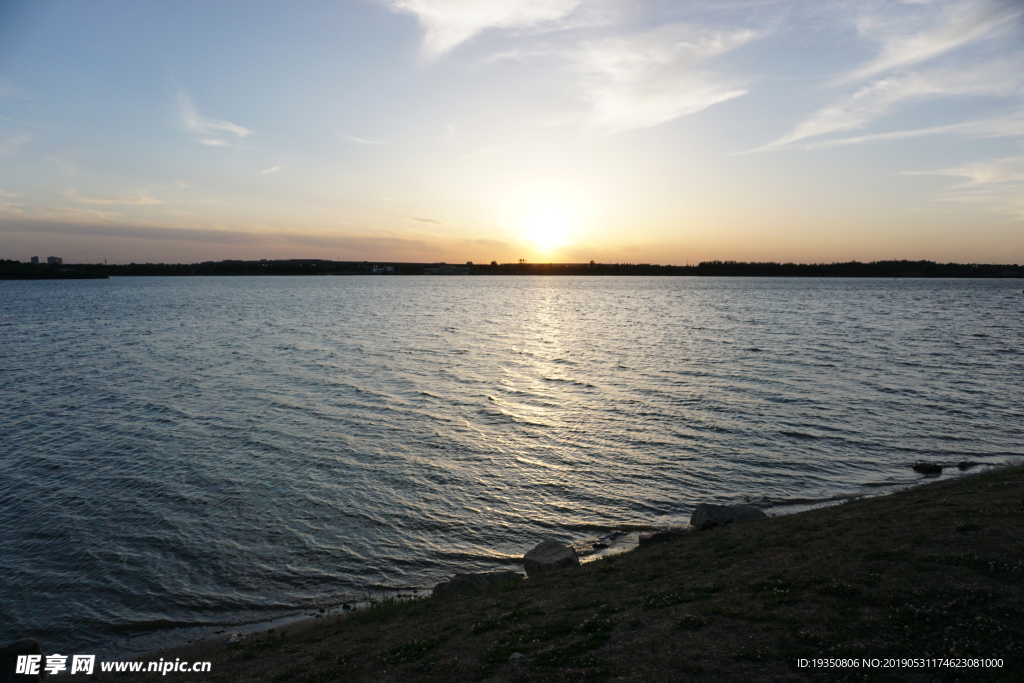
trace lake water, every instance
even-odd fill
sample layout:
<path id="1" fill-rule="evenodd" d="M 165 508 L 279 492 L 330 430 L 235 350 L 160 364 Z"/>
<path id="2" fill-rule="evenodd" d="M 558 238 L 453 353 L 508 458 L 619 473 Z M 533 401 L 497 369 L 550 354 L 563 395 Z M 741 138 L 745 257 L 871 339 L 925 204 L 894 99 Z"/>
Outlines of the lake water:
<path id="1" fill-rule="evenodd" d="M 909 468 L 914 461 L 997 463 L 1024 454 L 1024 300 L 1019 280 L 907 280 L 471 277 L 156 278 L 0 283 L 0 642 L 30 634 L 52 653 L 132 652 L 225 627 L 337 602 L 382 587 L 427 587 L 456 571 L 505 568 L 546 536 L 573 543 L 630 524 L 681 524 L 699 501 L 752 502 L 769 507 L 880 490 L 868 484 L 920 480 Z"/>

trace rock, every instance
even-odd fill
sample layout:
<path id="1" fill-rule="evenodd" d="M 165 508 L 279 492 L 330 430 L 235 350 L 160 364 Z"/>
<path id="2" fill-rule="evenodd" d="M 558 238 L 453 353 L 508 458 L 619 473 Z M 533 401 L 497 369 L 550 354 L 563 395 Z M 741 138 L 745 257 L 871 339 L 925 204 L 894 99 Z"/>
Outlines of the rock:
<path id="1" fill-rule="evenodd" d="M 923 474 L 941 474 L 943 469 L 941 465 L 930 463 L 919 462 L 912 465 L 912 469 L 917 472 Z"/>
<path id="2" fill-rule="evenodd" d="M 31 638 L 23 638 L 0 649 L 0 683 L 25 683 L 42 681 L 47 675 L 44 668 L 46 662 L 39 643 Z M 41 657 L 38 668 L 38 673 L 30 675 L 16 673 L 17 658 L 24 655 L 35 655 Z"/>
<path id="3" fill-rule="evenodd" d="M 549 539 L 539 544 L 525 554 L 524 559 L 524 565 L 527 575 L 531 576 L 554 569 L 579 565 L 579 560 L 574 548 L 563 545 L 554 539 Z"/>
<path id="4" fill-rule="evenodd" d="M 974 467 L 980 464 L 972 461 L 965 461 L 958 462 L 957 467 L 958 469 L 963 471 Z"/>
<path id="5" fill-rule="evenodd" d="M 524 577 L 519 573 L 514 571 L 501 571 L 485 573 L 458 573 L 449 581 L 438 583 L 433 590 L 433 595 L 448 595 L 469 590 L 473 590 L 506 582 L 520 580 Z"/>
<path id="6" fill-rule="evenodd" d="M 517 667 L 525 661 L 525 655 L 519 652 L 515 652 L 510 655 L 508 661 L 512 666 Z"/>
<path id="7" fill-rule="evenodd" d="M 242 643 L 245 639 L 246 635 L 240 632 L 235 633 L 230 635 L 226 642 L 226 645 L 234 645 Z"/>
<path id="8" fill-rule="evenodd" d="M 697 529 L 704 530 L 733 523 L 768 517 L 765 513 L 757 508 L 747 505 L 737 505 L 727 506 L 702 503 L 698 505 L 691 516 L 690 524 Z"/>
<path id="9" fill-rule="evenodd" d="M 640 534 L 638 539 L 641 546 L 655 544 L 682 537 L 696 528 L 692 526 L 687 526 L 683 527 L 671 527 L 647 533 Z"/>

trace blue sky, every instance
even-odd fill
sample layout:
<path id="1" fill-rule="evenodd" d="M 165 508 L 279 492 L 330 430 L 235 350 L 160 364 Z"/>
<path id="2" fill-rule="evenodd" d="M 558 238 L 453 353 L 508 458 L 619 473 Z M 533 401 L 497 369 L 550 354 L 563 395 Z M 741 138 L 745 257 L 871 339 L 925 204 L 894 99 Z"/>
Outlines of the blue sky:
<path id="1" fill-rule="evenodd" d="M 1024 262 L 1024 4 L 1018 2 L 675 2 L 600 0 L 355 0 L 344 2 L 35 2 L 0 2 L 0 258 L 59 255 L 70 261 L 194 261 L 228 258 L 324 258 L 419 261 L 635 261 L 681 263 L 710 259 L 822 261 L 909 258 L 979 262 Z"/>

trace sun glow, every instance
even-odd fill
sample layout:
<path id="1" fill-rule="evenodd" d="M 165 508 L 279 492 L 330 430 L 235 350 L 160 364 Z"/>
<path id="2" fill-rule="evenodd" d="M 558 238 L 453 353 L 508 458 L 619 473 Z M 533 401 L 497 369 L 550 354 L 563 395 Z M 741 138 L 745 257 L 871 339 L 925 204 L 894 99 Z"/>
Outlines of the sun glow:
<path id="1" fill-rule="evenodd" d="M 529 239 L 541 249 L 548 251 L 566 244 L 569 227 L 569 221 L 564 211 L 552 208 L 547 208 L 535 213 L 530 220 L 528 235 Z"/>

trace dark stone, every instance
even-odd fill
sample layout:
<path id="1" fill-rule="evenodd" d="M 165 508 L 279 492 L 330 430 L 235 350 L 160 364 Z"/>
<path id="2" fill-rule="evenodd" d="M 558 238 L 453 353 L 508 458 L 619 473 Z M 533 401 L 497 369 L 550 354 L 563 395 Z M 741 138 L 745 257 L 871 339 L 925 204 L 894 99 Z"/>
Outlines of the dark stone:
<path id="1" fill-rule="evenodd" d="M 524 566 L 529 577 L 549 570 L 579 565 L 579 560 L 575 549 L 570 546 L 566 546 L 553 539 L 549 539 L 539 544 L 524 555 Z"/>
<path id="2" fill-rule="evenodd" d="M 940 465 L 932 463 L 916 463 L 912 465 L 912 469 L 917 472 L 923 474 L 941 474 L 943 467 Z"/>
<path id="3" fill-rule="evenodd" d="M 684 536 L 696 528 L 692 526 L 684 527 L 672 527 L 647 533 L 640 534 L 638 539 L 641 546 L 650 545 L 672 540 Z"/>
<path id="4" fill-rule="evenodd" d="M 958 463 L 957 468 L 962 471 L 972 468 L 979 465 L 980 463 L 965 460 Z"/>
<path id="5" fill-rule="evenodd" d="M 501 571 L 485 573 L 458 573 L 449 581 L 438 583 L 433 590 L 434 596 L 450 595 L 460 592 L 479 589 L 503 583 L 523 579 L 522 574 L 514 571 Z"/>
<path id="6" fill-rule="evenodd" d="M 698 505 L 691 516 L 690 524 L 700 530 L 707 530 L 718 526 L 722 526 L 736 522 L 740 522 L 767 517 L 765 513 L 759 509 L 748 505 L 737 505 L 727 506 L 702 503 Z"/>
<path id="7" fill-rule="evenodd" d="M 37 683 L 47 676 L 44 667 L 46 662 L 39 643 L 31 638 L 23 638 L 0 649 L 0 683 Z M 18 655 L 40 655 L 39 673 L 31 675 L 15 673 Z"/>

